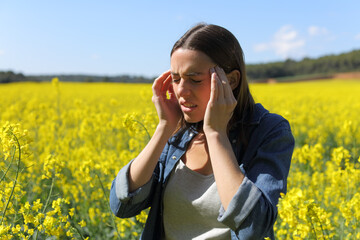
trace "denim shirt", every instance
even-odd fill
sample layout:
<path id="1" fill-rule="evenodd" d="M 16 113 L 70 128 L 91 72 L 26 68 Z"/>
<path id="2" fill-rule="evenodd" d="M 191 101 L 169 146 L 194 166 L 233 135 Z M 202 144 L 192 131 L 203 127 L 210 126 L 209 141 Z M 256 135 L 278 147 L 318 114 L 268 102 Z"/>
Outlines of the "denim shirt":
<path id="1" fill-rule="evenodd" d="M 274 239 L 273 226 L 277 217 L 277 204 L 281 193 L 286 193 L 287 178 L 294 146 L 294 139 L 288 121 L 280 116 L 269 112 L 260 104 L 256 104 L 251 122 L 246 126 L 250 128 L 250 136 L 247 148 L 240 144 L 236 144 L 237 135 L 240 131 L 235 129 L 229 132 L 229 139 L 231 143 L 240 168 L 245 176 L 237 191 L 225 211 L 222 206 L 219 210 L 218 221 L 223 223 L 231 229 L 231 239 L 263 239 L 267 237 Z M 195 130 L 190 128 L 177 134 L 170 138 L 163 151 L 150 181 L 135 191 L 129 193 L 129 186 L 128 177 L 130 162 L 121 169 L 112 183 L 110 194 L 110 206 L 113 212 L 117 217 L 124 218 L 133 217 L 146 208 L 151 207 L 145 227 L 140 239 L 163 239 L 163 196 L 169 175 L 178 161 L 186 151 L 188 144 L 196 134 Z"/>

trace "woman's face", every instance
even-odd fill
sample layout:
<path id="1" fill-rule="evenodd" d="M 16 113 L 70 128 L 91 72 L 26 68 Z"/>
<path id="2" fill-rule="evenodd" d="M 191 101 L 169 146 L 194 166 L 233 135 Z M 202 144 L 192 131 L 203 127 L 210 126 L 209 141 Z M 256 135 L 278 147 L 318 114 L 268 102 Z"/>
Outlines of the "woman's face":
<path id="1" fill-rule="evenodd" d="M 180 48 L 173 52 L 171 59 L 171 74 L 173 82 L 173 88 L 182 112 L 186 121 L 190 123 L 195 123 L 203 120 L 208 102 L 210 97 L 211 81 L 210 68 L 215 66 L 214 62 L 205 54 L 199 51 Z"/>

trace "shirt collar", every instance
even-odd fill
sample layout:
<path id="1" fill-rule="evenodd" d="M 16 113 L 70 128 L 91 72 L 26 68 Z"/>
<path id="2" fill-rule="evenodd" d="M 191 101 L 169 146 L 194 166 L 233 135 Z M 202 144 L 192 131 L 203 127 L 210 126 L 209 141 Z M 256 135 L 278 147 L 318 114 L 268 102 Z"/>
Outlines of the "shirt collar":
<path id="1" fill-rule="evenodd" d="M 255 104 L 254 111 L 252 115 L 251 120 L 249 123 L 251 125 L 255 125 L 259 124 L 261 120 L 269 111 L 264 108 L 260 103 L 256 103 L 258 104 Z"/>
<path id="2" fill-rule="evenodd" d="M 263 117 L 268 113 L 270 112 L 264 108 L 260 103 L 258 103 L 254 105 L 254 108 L 251 116 L 247 116 L 250 114 L 248 113 L 247 112 L 244 118 L 245 119 L 249 119 L 250 117 L 250 121 L 247 121 L 244 123 L 245 120 L 241 120 L 237 121 L 234 125 L 235 127 L 239 125 L 240 124 L 245 123 L 243 124 L 249 126 L 254 125 L 258 125 Z"/>

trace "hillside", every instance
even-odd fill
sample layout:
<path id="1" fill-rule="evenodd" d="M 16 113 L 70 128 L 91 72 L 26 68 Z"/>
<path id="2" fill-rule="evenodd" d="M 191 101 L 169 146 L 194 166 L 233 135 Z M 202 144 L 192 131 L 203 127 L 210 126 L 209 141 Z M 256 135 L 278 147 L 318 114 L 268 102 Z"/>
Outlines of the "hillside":
<path id="1" fill-rule="evenodd" d="M 309 79 L 330 78 L 339 73 L 354 72 L 360 72 L 360 50 L 353 50 L 353 51 L 336 55 L 329 55 L 313 59 L 309 58 L 305 58 L 299 61 L 295 61 L 291 59 L 287 59 L 286 61 L 278 62 L 273 62 L 261 64 L 251 64 L 247 65 L 247 75 L 250 81 L 263 81 L 268 79 L 285 80 L 289 81 L 294 80 Z"/>

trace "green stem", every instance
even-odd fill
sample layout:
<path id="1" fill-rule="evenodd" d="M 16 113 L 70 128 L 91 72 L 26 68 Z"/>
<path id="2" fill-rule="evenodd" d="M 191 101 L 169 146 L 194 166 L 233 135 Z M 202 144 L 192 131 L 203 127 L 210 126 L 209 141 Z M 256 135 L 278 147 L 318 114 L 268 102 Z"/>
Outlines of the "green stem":
<path id="1" fill-rule="evenodd" d="M 323 239 L 327 239 L 325 238 L 326 234 L 326 233 L 322 225 L 322 224 L 320 219 L 317 214 L 316 216 L 318 220 L 322 231 L 323 237 Z"/>
<path id="2" fill-rule="evenodd" d="M 55 176 L 53 176 L 52 179 L 52 181 L 49 194 L 46 202 L 42 213 L 45 214 L 46 209 L 48 205 L 49 204 L 53 189 L 55 180 Z"/>
<path id="3" fill-rule="evenodd" d="M 74 225 L 76 224 L 72 224 L 75 230 L 76 230 L 83 240 L 86 238 L 82 235 L 82 234 L 80 230 Z"/>
<path id="4" fill-rule="evenodd" d="M 133 119 L 133 121 L 137 123 L 143 127 L 147 134 L 148 138 L 149 141 L 151 138 L 151 137 L 147 129 L 144 125 L 144 124 L 137 120 Z"/>
<path id="5" fill-rule="evenodd" d="M 118 239 L 120 239 L 120 234 L 115 223 L 114 217 L 109 205 L 110 204 L 107 204 L 109 212 L 110 212 L 110 216 L 111 216 L 112 223 L 117 233 Z M 102 189 L 104 193 L 104 195 L 106 199 L 107 202 L 108 197 L 106 193 L 105 189 L 99 176 L 97 173 L 95 173 L 100 183 Z"/>
<path id="6" fill-rule="evenodd" d="M 11 162 L 10 163 L 3 176 L 1 177 L 0 182 L 1 183 L 5 177 L 10 168 L 15 157 L 15 155 L 16 147 L 15 150 L 13 154 L 11 154 L 12 156 Z"/>
<path id="7" fill-rule="evenodd" d="M 8 200 L 4 210 L 2 216 L 1 224 L 0 225 L 2 225 L 5 217 L 6 212 L 12 197 L 15 189 L 19 172 L 20 167 L 21 153 L 20 143 L 19 143 L 18 139 L 14 133 L 10 132 L 13 136 L 17 143 L 19 154 L 17 164 L 17 169 L 15 178 L 13 186 Z"/>
<path id="8" fill-rule="evenodd" d="M 43 209 L 42 214 L 45 214 L 47 207 L 49 204 L 53 189 L 54 185 L 55 179 L 54 173 L 53 172 L 52 181 L 49 194 Z M 38 230 L 36 231 L 35 240 L 37 240 L 38 236 L 38 232 L 39 232 Z M 42 224 L 42 222 L 39 223 Z"/>

